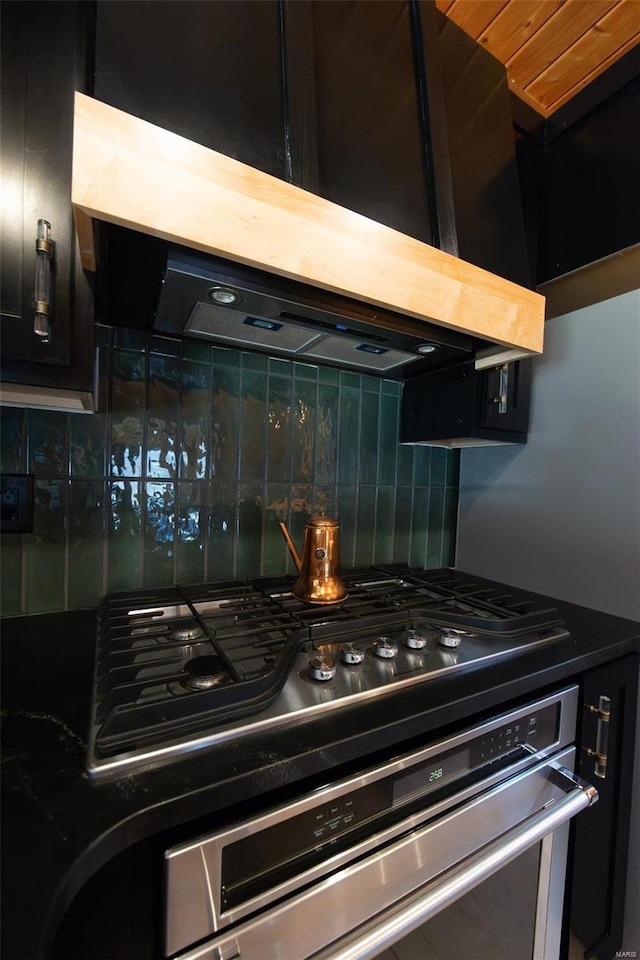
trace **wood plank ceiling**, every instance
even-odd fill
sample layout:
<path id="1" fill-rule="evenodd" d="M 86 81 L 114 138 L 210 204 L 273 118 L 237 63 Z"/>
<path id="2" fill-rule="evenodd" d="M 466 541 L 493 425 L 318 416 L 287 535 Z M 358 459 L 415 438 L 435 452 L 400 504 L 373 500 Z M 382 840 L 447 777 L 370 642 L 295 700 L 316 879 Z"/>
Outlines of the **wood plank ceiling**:
<path id="1" fill-rule="evenodd" d="M 599 75 L 640 42 L 640 0 L 436 0 L 436 6 L 505 65 L 513 92 L 528 103 L 544 117 L 550 116 Z"/>

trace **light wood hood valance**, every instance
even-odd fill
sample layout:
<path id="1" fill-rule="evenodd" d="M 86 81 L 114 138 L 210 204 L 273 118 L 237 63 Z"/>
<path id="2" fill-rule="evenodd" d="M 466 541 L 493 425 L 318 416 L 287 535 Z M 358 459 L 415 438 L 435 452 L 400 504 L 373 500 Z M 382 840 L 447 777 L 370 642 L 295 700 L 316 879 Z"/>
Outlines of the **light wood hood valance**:
<path id="1" fill-rule="evenodd" d="M 76 92 L 74 132 L 72 196 L 84 268 L 95 270 L 92 219 L 107 221 L 207 253 L 213 254 L 488 340 L 532 353 L 542 352 L 545 297 L 283 181 L 86 96 Z"/>

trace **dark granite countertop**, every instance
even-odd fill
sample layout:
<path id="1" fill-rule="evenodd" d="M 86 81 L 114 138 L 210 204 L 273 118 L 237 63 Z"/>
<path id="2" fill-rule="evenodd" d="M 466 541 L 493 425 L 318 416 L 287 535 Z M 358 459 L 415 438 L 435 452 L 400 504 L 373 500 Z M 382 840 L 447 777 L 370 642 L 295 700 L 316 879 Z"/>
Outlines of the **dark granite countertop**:
<path id="1" fill-rule="evenodd" d="M 434 680 L 376 700 L 375 711 L 365 705 L 333 711 L 323 718 L 198 751 L 166 764 L 93 781 L 85 773 L 86 732 L 88 728 L 96 614 L 86 611 L 7 619 L 2 622 L 2 779 L 3 959 L 28 960 L 49 956 L 52 938 L 69 905 L 88 880 L 122 851 L 157 834 L 197 823 L 215 814 L 229 817 L 258 798 L 265 804 L 282 800 L 285 792 L 319 785 L 329 769 L 339 774 L 416 737 L 435 736 L 473 716 L 579 676 L 582 672 L 639 650 L 640 624 L 553 600 L 571 632 L 571 638 L 496 664 Z"/>

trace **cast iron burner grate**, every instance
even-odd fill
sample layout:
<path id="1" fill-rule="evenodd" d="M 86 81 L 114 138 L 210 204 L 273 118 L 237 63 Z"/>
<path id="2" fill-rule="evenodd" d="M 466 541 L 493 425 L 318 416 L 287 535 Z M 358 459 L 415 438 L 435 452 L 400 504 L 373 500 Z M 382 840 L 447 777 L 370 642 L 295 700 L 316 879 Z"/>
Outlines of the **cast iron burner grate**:
<path id="1" fill-rule="evenodd" d="M 383 633 L 400 632 L 417 625 L 454 628 L 476 636 L 483 650 L 521 651 L 528 643 L 545 642 L 567 636 L 554 609 L 521 593 L 481 585 L 468 576 L 449 570 L 430 571 L 398 564 L 374 568 L 354 568 L 341 574 L 349 592 L 345 601 L 329 606 L 306 605 L 292 596 L 293 578 L 286 576 L 243 581 L 223 581 L 179 587 L 109 594 L 99 607 L 89 766 L 91 771 L 117 757 L 142 753 L 177 741 L 188 743 L 217 728 L 264 711 L 278 699 L 302 652 L 351 640 L 366 644 Z M 297 677 L 304 675 L 297 665 Z"/>

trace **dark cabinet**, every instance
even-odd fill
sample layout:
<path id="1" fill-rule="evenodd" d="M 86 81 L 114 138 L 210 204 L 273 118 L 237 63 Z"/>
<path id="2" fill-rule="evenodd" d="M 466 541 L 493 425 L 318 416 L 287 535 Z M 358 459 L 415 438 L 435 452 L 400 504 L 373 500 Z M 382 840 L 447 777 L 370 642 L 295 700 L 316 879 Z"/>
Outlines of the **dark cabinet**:
<path id="1" fill-rule="evenodd" d="M 151 5 L 143 0 L 99 0 L 96 13 L 95 98 L 284 180 L 290 167 L 286 132 L 282 56 L 281 7 L 277 0 L 166 0 Z M 103 323 L 146 329 L 153 323 L 167 257 L 165 243 L 117 226 L 101 224 L 99 240 L 99 266 L 96 278 L 96 316 Z"/>
<path id="2" fill-rule="evenodd" d="M 640 109 L 640 47 L 636 47 L 546 120 L 516 97 L 512 98 L 516 149 L 528 246 L 535 285 L 548 284 L 637 245 L 640 241 L 640 179 L 637 174 L 640 164 L 640 138 L 637 132 L 637 120 Z M 585 281 L 576 276 L 576 309 L 589 303 L 589 283 L 597 285 L 603 280 Z M 634 276 L 626 287 L 594 289 L 592 302 L 634 289 Z M 541 288 L 547 295 L 554 288 L 550 286 Z M 571 308 L 569 299 L 565 313 Z"/>
<path id="3" fill-rule="evenodd" d="M 544 161 L 545 191 L 545 243 L 540 282 L 549 280 L 601 259 L 640 242 L 640 177 L 640 138 L 637 127 L 640 110 L 640 80 L 637 76 L 565 129 L 559 125 L 550 125 Z M 640 65 L 640 53 L 635 51 L 636 66 Z"/>
<path id="4" fill-rule="evenodd" d="M 455 447 L 499 443 L 522 443 L 526 441 L 529 418 L 531 375 L 531 360 L 523 360 L 477 371 L 473 362 L 458 364 L 413 378 L 404 385 L 401 411 L 400 442 L 442 445 Z"/>
<path id="5" fill-rule="evenodd" d="M 285 178 L 285 134 L 280 9 L 277 0 L 218 0 L 214 1 L 180 0 L 150 4 L 144 0 L 98 0 L 97 13 L 95 98 L 280 178 Z"/>
<path id="6" fill-rule="evenodd" d="M 584 947 L 586 957 L 596 956 L 602 960 L 613 957 L 623 946 L 623 928 L 631 810 L 634 803 L 632 787 L 638 683 L 638 656 L 632 655 L 585 673 L 583 680 L 581 736 L 577 773 L 598 788 L 599 800 L 587 817 L 578 817 L 575 822 L 573 873 L 571 888 L 571 932 Z M 604 779 L 594 775 L 596 758 L 587 751 L 596 749 L 600 724 L 600 743 L 606 729 L 607 754 L 606 775 Z M 610 721 L 603 720 L 596 711 L 603 696 L 610 700 Z"/>
<path id="7" fill-rule="evenodd" d="M 87 89 L 90 70 L 93 29 L 93 4 L 78 2 L 28 2 L 2 2 L 2 111 L 3 223 L 1 243 L 2 379 L 8 382 L 89 390 L 92 383 L 92 300 L 89 284 L 79 267 L 70 197 L 74 89 Z M 50 290 L 50 337 L 44 338 L 35 332 L 36 239 L 39 219 L 50 222 L 53 251 Z"/>
<path id="8" fill-rule="evenodd" d="M 430 244 L 437 243 L 432 218 L 425 161 L 426 138 L 416 77 L 415 39 L 411 4 L 394 0 L 364 3 L 359 0 L 314 0 L 305 4 L 289 0 L 284 4 L 287 76 L 287 104 L 290 120 L 293 181 L 341 205 Z"/>
<path id="9" fill-rule="evenodd" d="M 465 260 L 524 286 L 532 285 L 526 243 L 509 91 L 505 67 L 430 3 L 419 3 L 420 22 L 419 68 L 424 71 L 424 107 L 429 129 L 431 172 L 434 183 L 434 195 L 439 221 L 439 246 Z"/>

